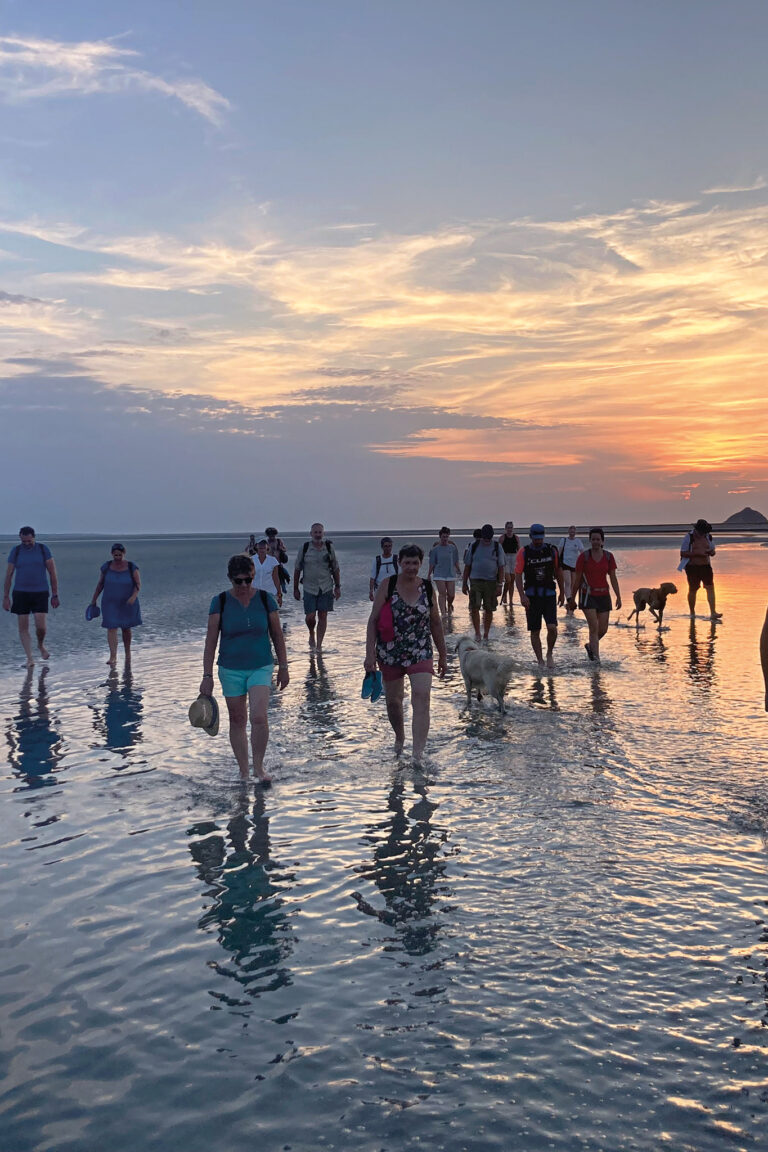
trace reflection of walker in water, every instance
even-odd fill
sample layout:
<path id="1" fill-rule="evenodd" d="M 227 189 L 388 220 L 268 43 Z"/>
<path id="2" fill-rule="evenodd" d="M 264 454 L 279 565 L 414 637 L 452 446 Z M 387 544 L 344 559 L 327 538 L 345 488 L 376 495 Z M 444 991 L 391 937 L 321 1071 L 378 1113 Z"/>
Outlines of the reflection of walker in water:
<path id="1" fill-rule="evenodd" d="M 690 678 L 701 691 L 708 694 L 712 690 L 714 675 L 714 664 L 716 625 L 713 619 L 709 625 L 704 625 L 706 633 L 700 642 L 697 636 L 697 622 L 691 618 L 689 634 L 689 657 L 687 671 Z"/>
<path id="2" fill-rule="evenodd" d="M 388 797 L 389 816 L 386 820 L 368 827 L 366 837 L 373 845 L 373 862 L 356 869 L 361 876 L 375 884 L 384 897 L 385 909 L 377 909 L 358 892 L 353 893 L 359 910 L 398 930 L 404 950 L 412 955 L 424 955 L 436 946 L 441 926 L 434 916 L 434 905 L 450 895 L 445 874 L 447 832 L 434 827 L 431 821 L 437 805 L 428 799 L 426 787 L 416 785 L 413 805 L 407 811 L 404 784 L 398 779 Z"/>
<path id="3" fill-rule="evenodd" d="M 313 731 L 329 741 L 342 740 L 342 730 L 339 722 L 338 709 L 338 696 L 328 675 L 322 652 L 311 649 L 307 675 L 305 679 L 305 702 L 300 707 L 300 714 L 303 721 L 308 723 Z M 337 758 L 341 753 L 331 751 L 330 744 L 324 749 L 322 745 L 316 745 L 316 753 L 319 759 Z"/>
<path id="4" fill-rule="evenodd" d="M 231 963 L 217 963 L 213 965 L 216 972 L 235 981 L 249 994 L 255 995 L 291 984 L 291 973 L 286 963 L 293 950 L 294 939 L 281 894 L 294 879 L 293 873 L 280 873 L 276 862 L 270 859 L 269 824 L 262 791 L 257 791 L 250 812 L 248 793 L 242 788 L 236 808 L 228 822 L 226 837 L 215 822 L 201 822 L 189 829 L 191 855 L 197 866 L 197 874 L 206 887 L 206 910 L 198 922 L 200 929 L 207 933 L 214 931 L 218 942 L 231 956 Z M 243 1002 L 238 998 L 238 1011 L 243 1012 Z"/>
<path id="5" fill-rule="evenodd" d="M 103 710 L 95 709 L 94 720 L 94 729 L 102 738 L 109 749 L 126 756 L 132 747 L 142 741 L 141 725 L 143 714 L 142 693 L 134 689 L 132 674 L 128 666 L 123 672 L 122 685 L 115 669 L 110 669 L 106 684 L 108 688 Z"/>
<path id="6" fill-rule="evenodd" d="M 28 669 L 19 697 L 19 712 L 7 722 L 6 737 L 9 748 L 9 760 L 14 774 L 25 779 L 30 786 L 37 787 L 54 781 L 44 778 L 57 771 L 62 755 L 63 740 L 51 724 L 48 693 L 46 679 L 49 669 L 45 667 L 39 672 L 36 702 L 33 697 L 34 668 Z"/>

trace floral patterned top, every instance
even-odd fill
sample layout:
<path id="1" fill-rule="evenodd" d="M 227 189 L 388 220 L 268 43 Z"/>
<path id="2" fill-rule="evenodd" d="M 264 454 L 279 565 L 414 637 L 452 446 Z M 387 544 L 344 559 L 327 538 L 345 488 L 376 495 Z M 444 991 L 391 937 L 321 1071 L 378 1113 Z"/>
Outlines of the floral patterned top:
<path id="1" fill-rule="evenodd" d="M 377 657 L 379 664 L 407 667 L 422 661 L 431 660 L 433 655 L 430 619 L 430 607 L 425 588 L 425 583 L 422 579 L 418 602 L 412 606 L 400 597 L 396 587 L 390 599 L 394 625 L 395 640 L 385 643 L 378 637 L 377 644 Z"/>

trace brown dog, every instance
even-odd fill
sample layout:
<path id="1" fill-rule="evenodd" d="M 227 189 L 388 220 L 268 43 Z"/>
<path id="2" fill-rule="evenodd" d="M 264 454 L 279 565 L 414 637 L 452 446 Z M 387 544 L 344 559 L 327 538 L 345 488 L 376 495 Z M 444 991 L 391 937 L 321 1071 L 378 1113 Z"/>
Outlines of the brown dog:
<path id="1" fill-rule="evenodd" d="M 669 596 L 678 592 L 677 588 L 672 582 L 664 582 L 657 588 L 641 588 L 632 593 L 635 607 L 628 617 L 629 621 L 635 614 L 639 625 L 639 614 L 647 607 L 661 628 L 665 606 Z"/>

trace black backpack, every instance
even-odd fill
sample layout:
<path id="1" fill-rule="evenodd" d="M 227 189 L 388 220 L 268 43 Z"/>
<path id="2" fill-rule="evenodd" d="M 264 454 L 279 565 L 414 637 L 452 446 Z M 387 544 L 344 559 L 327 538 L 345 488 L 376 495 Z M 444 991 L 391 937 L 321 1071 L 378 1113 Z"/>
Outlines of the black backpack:
<path id="1" fill-rule="evenodd" d="M 497 540 L 493 541 L 494 548 L 493 553 L 496 557 L 499 567 L 503 563 L 500 559 L 500 548 Z M 470 563 L 474 558 L 476 550 L 481 542 L 480 538 L 473 541 L 470 550 Z"/>

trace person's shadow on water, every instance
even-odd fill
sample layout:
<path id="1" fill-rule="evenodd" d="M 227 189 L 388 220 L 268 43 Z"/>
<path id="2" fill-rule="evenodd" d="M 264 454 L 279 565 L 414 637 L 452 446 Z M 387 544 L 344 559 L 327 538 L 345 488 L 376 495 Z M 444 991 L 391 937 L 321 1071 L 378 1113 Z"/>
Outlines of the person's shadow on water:
<path id="1" fill-rule="evenodd" d="M 376 885 L 384 899 L 384 908 L 377 908 L 358 891 L 351 894 L 361 912 L 377 919 L 396 930 L 404 950 L 411 955 L 425 955 L 437 946 L 442 925 L 436 916 L 436 904 L 450 894 L 446 879 L 447 831 L 433 825 L 433 816 L 438 806 L 429 799 L 426 783 L 421 776 L 414 783 L 415 798 L 409 808 L 402 778 L 398 775 L 388 796 L 388 816 L 380 822 L 369 825 L 363 839 L 373 846 L 372 861 L 355 868 L 360 876 Z"/>
<path id="2" fill-rule="evenodd" d="M 52 721 L 47 681 L 49 669 L 46 665 L 37 673 L 36 696 L 35 691 L 36 673 L 34 667 L 27 670 L 19 697 L 19 704 L 17 714 L 10 718 L 6 726 L 6 738 L 9 749 L 9 760 L 13 773 L 30 787 L 35 788 L 56 784 L 55 776 L 62 758 L 63 741 Z"/>
<path id="3" fill-rule="evenodd" d="M 94 710 L 93 725 L 96 732 L 110 750 L 120 753 L 123 757 L 127 757 L 133 747 L 142 742 L 143 695 L 135 686 L 130 668 L 125 668 L 121 682 L 117 669 L 110 669 L 106 683 L 107 691 L 103 708 Z"/>
<path id="4" fill-rule="evenodd" d="M 269 819 L 265 812 L 265 796 L 260 788 L 252 799 L 248 785 L 239 787 L 236 805 L 223 831 L 215 821 L 200 821 L 188 829 L 189 849 L 199 878 L 205 886 L 206 909 L 197 924 L 204 933 L 214 933 L 220 946 L 229 956 L 228 960 L 210 962 L 211 969 L 234 984 L 227 990 L 211 989 L 210 996 L 224 1004 L 241 1009 L 251 1004 L 253 998 L 291 983 L 292 977 L 287 962 L 293 951 L 294 937 L 282 894 L 292 886 L 293 872 L 280 872 L 280 866 L 270 855 Z"/>

